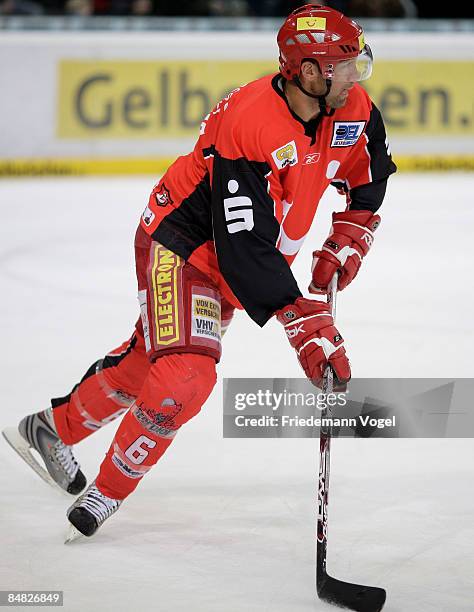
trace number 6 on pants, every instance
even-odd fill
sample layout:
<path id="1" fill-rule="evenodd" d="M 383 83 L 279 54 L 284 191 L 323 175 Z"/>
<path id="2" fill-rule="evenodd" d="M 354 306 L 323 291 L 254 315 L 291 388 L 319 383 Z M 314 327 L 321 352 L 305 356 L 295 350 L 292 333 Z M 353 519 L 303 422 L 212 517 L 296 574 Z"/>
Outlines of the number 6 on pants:
<path id="1" fill-rule="evenodd" d="M 135 464 L 139 465 L 145 460 L 149 453 L 149 451 L 144 449 L 141 444 L 147 445 L 148 449 L 152 449 L 156 446 L 156 442 L 150 439 L 146 435 L 142 435 L 137 438 L 137 440 L 130 445 L 125 452 L 125 456 L 129 459 Z"/>

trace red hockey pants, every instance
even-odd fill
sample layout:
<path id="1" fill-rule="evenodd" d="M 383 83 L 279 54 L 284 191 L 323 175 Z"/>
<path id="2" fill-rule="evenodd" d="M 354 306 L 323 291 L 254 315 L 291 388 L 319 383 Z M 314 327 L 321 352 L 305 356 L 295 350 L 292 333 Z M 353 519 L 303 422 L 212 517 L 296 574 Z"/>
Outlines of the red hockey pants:
<path id="1" fill-rule="evenodd" d="M 125 414 L 102 464 L 95 484 L 104 495 L 122 500 L 134 490 L 142 477 L 162 456 L 183 424 L 198 413 L 214 387 L 216 380 L 216 362 L 219 358 L 221 332 L 229 324 L 233 311 L 209 279 L 139 230 L 135 243 L 141 317 L 131 338 L 91 366 L 79 384 L 65 397 L 52 400 L 53 413 L 59 436 L 68 445 L 75 444 L 120 415 Z"/>

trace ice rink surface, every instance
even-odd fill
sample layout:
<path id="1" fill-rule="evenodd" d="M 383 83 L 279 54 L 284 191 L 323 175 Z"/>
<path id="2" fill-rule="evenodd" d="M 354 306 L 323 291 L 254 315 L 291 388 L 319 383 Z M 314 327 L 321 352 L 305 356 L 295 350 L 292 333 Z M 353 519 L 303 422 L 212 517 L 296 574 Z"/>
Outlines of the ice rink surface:
<path id="1" fill-rule="evenodd" d="M 169 451 L 95 538 L 64 546 L 65 512 L 71 499 L 48 488 L 0 439 L 1 480 L 0 589 L 64 589 L 64 610 L 242 612 L 301 612 L 333 609 L 315 599 L 314 564 L 317 463 L 317 439 L 235 440 L 222 438 L 222 385 L 220 381 L 201 413 L 182 429 Z M 66 395 L 91 363 L 129 337 L 138 312 L 133 261 L 133 233 L 154 181 L 153 177 L 136 178 L 4 180 L 0 182 L 1 221 L 0 225 L 1 339 L 2 405 L 0 427 L 16 424 L 23 415 L 47 407 L 50 397 Z M 333 444 L 329 514 L 329 571 L 338 578 L 386 587 L 388 593 L 386 612 L 471 612 L 474 608 L 474 452 L 472 440 L 343 440 Z M 338 300 L 338 326 L 344 335 L 355 377 L 471 377 L 473 373 L 473 174 L 428 175 L 395 175 L 390 181 L 375 244 L 354 284 Z M 226 335 L 218 377 L 299 377 L 302 373 L 278 323 L 271 322 L 262 330 L 240 312 Z M 323 199 L 312 231 L 293 268 L 302 290 L 308 284 L 311 251 L 326 238 L 331 210 L 344 208 L 344 200 L 332 188 Z M 83 442 L 75 450 L 86 474 L 92 480 L 114 434 L 114 423 Z"/>

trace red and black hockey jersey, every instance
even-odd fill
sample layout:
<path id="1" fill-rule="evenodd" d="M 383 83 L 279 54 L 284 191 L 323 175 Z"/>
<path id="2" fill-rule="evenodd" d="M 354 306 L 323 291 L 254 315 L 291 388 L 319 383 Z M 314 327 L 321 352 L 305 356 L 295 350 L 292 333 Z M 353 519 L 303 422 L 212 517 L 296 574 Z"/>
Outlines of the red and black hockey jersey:
<path id="1" fill-rule="evenodd" d="M 308 233 L 321 197 L 330 183 L 344 191 L 350 208 L 377 210 L 383 200 L 388 176 L 396 170 L 392 161 L 381 115 L 364 90 L 357 84 L 351 89 L 345 106 L 336 110 L 332 116 L 321 116 L 305 123 L 291 111 L 284 95 L 279 75 L 264 77 L 235 90 L 220 102 L 202 122 L 199 138 L 192 153 L 176 160 L 155 187 L 140 223 L 152 237 L 211 277 L 225 297 L 238 308 L 241 304 L 258 325 L 263 325 L 276 310 L 294 301 L 301 293 L 291 272 L 290 265 Z"/>

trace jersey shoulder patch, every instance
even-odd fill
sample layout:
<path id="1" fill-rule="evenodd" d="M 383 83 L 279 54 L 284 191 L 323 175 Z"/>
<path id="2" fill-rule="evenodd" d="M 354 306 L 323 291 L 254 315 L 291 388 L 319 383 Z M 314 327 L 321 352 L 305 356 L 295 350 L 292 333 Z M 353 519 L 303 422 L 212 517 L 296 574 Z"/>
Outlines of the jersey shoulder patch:
<path id="1" fill-rule="evenodd" d="M 295 140 L 293 140 L 272 151 L 271 155 L 276 166 L 279 171 L 290 166 L 296 165 L 298 162 L 298 157 L 297 148 Z"/>

